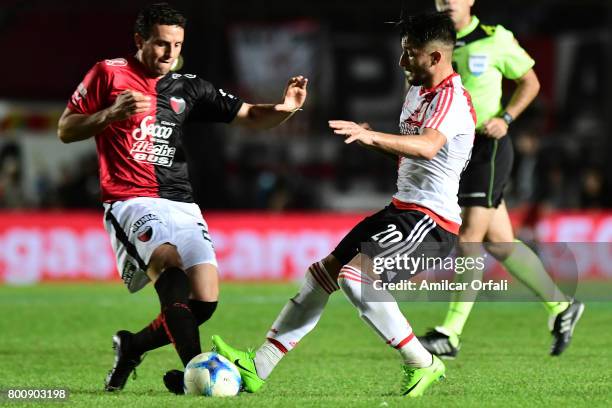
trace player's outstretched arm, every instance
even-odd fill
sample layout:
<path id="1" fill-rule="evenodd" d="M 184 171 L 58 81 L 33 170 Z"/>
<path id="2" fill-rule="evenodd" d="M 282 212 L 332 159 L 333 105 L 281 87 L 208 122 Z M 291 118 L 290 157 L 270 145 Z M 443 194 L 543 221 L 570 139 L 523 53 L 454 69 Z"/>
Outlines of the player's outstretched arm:
<path id="1" fill-rule="evenodd" d="M 513 119 L 516 119 L 533 101 L 539 92 L 540 88 L 540 84 L 534 70 L 530 69 L 529 71 L 515 81 L 517 86 L 513 93 L 510 101 L 505 110 Z M 493 118 L 484 123 L 484 129 L 486 134 L 491 137 L 498 139 L 505 136 L 508 130 L 508 123 L 502 118 Z"/>
<path id="2" fill-rule="evenodd" d="M 334 129 L 335 134 L 343 135 L 347 144 L 358 142 L 366 146 L 375 148 L 384 152 L 400 156 L 415 157 L 428 160 L 432 160 L 446 142 L 446 137 L 440 132 L 434 129 L 429 128 L 425 128 L 422 134 L 418 135 L 405 136 L 382 133 L 367 129 L 353 122 L 338 120 L 331 120 L 329 123 L 330 128 Z"/>
<path id="3" fill-rule="evenodd" d="M 110 124 L 116 121 L 124 120 L 133 115 L 146 112 L 150 109 L 150 97 L 135 91 L 127 90 L 118 95 L 112 106 L 92 114 L 80 114 L 66 108 L 59 120 L 58 125 L 58 136 L 61 141 L 65 143 L 70 143 L 87 139 L 99 133 L 103 130 Z"/>
<path id="4" fill-rule="evenodd" d="M 285 90 L 282 103 L 278 104 L 253 104 L 243 103 L 235 119 L 230 123 L 255 129 L 268 129 L 279 125 L 291 117 L 296 112 L 301 109 L 306 99 L 308 79 L 301 76 L 297 76 L 290 79 Z"/>
<path id="5" fill-rule="evenodd" d="M 370 150 L 380 153 L 384 155 L 395 162 L 397 162 L 398 157 L 397 154 L 391 153 L 379 148 L 372 146 L 365 145 L 365 144 L 359 141 L 357 143 L 361 146 L 362 146 Z M 367 130 L 372 130 L 372 129 L 369 123 L 365 122 L 362 122 L 357 124 Z"/>

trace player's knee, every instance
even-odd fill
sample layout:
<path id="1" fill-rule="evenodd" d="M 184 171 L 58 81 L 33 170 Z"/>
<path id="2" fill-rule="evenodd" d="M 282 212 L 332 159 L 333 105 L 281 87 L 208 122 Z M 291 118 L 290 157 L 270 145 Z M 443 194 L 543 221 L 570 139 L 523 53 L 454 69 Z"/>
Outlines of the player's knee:
<path id="1" fill-rule="evenodd" d="M 338 284 L 341 290 L 345 295 L 351 304 L 358 310 L 359 314 L 362 318 L 372 310 L 372 304 L 366 301 L 362 295 L 363 288 L 360 283 L 354 280 L 343 275 L 341 270 L 340 276 L 338 280 Z"/>
<path id="2" fill-rule="evenodd" d="M 165 269 L 158 278 L 154 285 L 161 303 L 162 309 L 177 304 L 179 304 L 187 306 L 190 290 L 190 285 L 188 277 L 182 269 L 174 267 L 170 267 Z"/>
<path id="3" fill-rule="evenodd" d="M 484 237 L 486 233 L 486 229 L 477 227 L 470 227 L 460 230 L 458 239 L 459 243 L 479 243 L 483 242 Z"/>
<path id="4" fill-rule="evenodd" d="M 192 312 L 196 319 L 197 324 L 200 325 L 210 319 L 214 313 L 217 307 L 218 303 L 217 301 L 211 302 L 204 301 L 192 299 L 189 302 L 189 306 Z"/>
<path id="5" fill-rule="evenodd" d="M 513 251 L 515 246 L 514 242 L 488 242 L 484 243 L 486 251 L 499 261 L 503 261 L 510 256 Z"/>
<path id="6" fill-rule="evenodd" d="M 511 226 L 507 228 L 493 228 L 489 231 L 487 233 L 485 238 L 485 242 L 493 244 L 502 243 L 510 243 L 514 242 L 514 235 Z"/>
<path id="7" fill-rule="evenodd" d="M 466 241 L 463 241 L 460 239 L 457 244 L 457 248 L 459 255 L 466 257 L 470 256 L 473 257 L 481 256 L 483 254 L 482 243 L 480 242 L 470 240 Z"/>
<path id="8" fill-rule="evenodd" d="M 202 264 L 195 265 L 186 270 L 191 282 L 192 288 L 191 298 L 197 300 L 207 302 L 215 302 L 218 300 L 219 292 L 219 282 L 218 271 L 216 265 L 209 263 L 204 263 Z"/>
<path id="9" fill-rule="evenodd" d="M 353 287 L 348 280 L 343 277 L 339 277 L 337 281 L 339 288 L 352 302 L 355 297 L 354 289 Z"/>
<path id="10" fill-rule="evenodd" d="M 361 272 L 356 269 L 349 266 L 344 266 L 341 270 L 338 277 L 337 282 L 340 289 L 348 296 L 351 301 L 357 297 L 361 289 L 360 285 L 361 277 Z"/>

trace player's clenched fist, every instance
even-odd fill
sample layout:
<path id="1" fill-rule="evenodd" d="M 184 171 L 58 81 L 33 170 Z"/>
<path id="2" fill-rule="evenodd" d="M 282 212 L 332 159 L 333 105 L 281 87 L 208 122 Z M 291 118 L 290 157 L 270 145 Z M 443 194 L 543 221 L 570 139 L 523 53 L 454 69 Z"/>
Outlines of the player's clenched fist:
<path id="1" fill-rule="evenodd" d="M 150 109 L 151 105 L 150 101 L 151 97 L 144 95 L 140 92 L 130 90 L 126 90 L 119 94 L 110 109 L 110 117 L 116 121 L 126 119 L 133 115 L 146 112 Z"/>
<path id="2" fill-rule="evenodd" d="M 508 129 L 508 125 L 503 119 L 499 118 L 492 118 L 484 123 L 484 131 L 487 136 L 495 139 L 499 139 L 507 135 Z"/>

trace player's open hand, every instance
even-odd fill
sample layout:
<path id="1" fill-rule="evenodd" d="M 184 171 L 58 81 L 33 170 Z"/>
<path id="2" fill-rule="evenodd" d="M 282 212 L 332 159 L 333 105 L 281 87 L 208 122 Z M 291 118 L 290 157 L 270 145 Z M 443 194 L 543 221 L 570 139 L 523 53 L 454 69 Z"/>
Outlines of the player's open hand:
<path id="1" fill-rule="evenodd" d="M 329 123 L 330 128 L 334 129 L 334 133 L 345 136 L 345 142 L 347 145 L 356 141 L 368 146 L 373 146 L 374 132 L 370 131 L 369 125 L 365 124 L 360 125 L 354 122 L 338 120 L 330 120 Z"/>
<path id="2" fill-rule="evenodd" d="M 508 126 L 506 122 L 501 118 L 493 118 L 484 123 L 484 132 L 486 136 L 496 139 L 499 139 L 507 135 L 508 130 Z"/>
<path id="3" fill-rule="evenodd" d="M 110 109 L 110 116 L 114 121 L 124 120 L 136 114 L 143 113 L 149 111 L 151 107 L 151 97 L 144 95 L 140 92 L 130 90 L 126 90 L 119 94 Z"/>
<path id="4" fill-rule="evenodd" d="M 283 104 L 288 111 L 294 111 L 300 109 L 303 105 L 306 99 L 307 95 L 307 89 L 308 79 L 302 76 L 297 76 L 291 78 L 288 82 L 287 86 L 284 93 L 284 97 Z"/>

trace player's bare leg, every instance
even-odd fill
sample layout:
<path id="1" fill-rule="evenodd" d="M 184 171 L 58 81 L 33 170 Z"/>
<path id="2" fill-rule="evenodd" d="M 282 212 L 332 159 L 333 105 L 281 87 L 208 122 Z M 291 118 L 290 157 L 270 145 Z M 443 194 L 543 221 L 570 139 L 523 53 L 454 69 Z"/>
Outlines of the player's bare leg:
<path id="1" fill-rule="evenodd" d="M 190 281 L 192 290 L 190 297 L 190 299 L 206 302 L 217 302 L 219 294 L 219 280 L 217 267 L 212 264 L 207 263 L 203 264 L 199 264 L 187 269 L 186 271 Z"/>
<path id="2" fill-rule="evenodd" d="M 510 274 L 520 281 L 539 297 L 549 316 L 549 328 L 554 338 L 550 353 L 554 356 L 559 355 L 569 346 L 574 328 L 581 316 L 585 306 L 579 301 L 569 299 L 558 287 L 550 277 L 538 256 L 527 246 L 522 242 L 515 239 L 507 209 L 503 201 L 495 212 L 494 216 L 487 233 L 485 246 L 488 252 L 493 256 L 507 269 Z"/>
<path id="3" fill-rule="evenodd" d="M 504 202 L 502 202 L 495 212 L 485 238 L 485 249 L 502 264 L 512 275 L 518 279 L 534 292 L 543 302 L 550 314 L 555 315 L 568 307 L 567 299 L 557 287 L 545 270 L 537 255 L 521 241 L 515 240 L 509 216 Z"/>
<path id="4" fill-rule="evenodd" d="M 436 327 L 419 338 L 427 350 L 443 358 L 451 359 L 456 357 L 460 348 L 460 336 L 474 304 L 478 292 L 471 289 L 463 291 L 453 291 L 447 312 L 442 325 Z M 492 221 L 495 212 L 494 208 L 475 206 L 462 208 L 462 223 L 459 235 L 458 251 L 461 256 L 477 258 L 483 255 L 482 243 Z M 465 269 L 464 273 L 455 275 L 455 282 L 467 283 L 482 279 L 483 271 L 477 268 Z"/>
<path id="5" fill-rule="evenodd" d="M 569 345 L 573 330 L 583 311 L 584 305 L 577 301 L 571 301 L 565 296 L 551 279 L 537 255 L 521 241 L 515 239 L 510 219 L 505 203 L 503 201 L 498 208 L 471 207 L 464 210 L 464 222 L 460 234 L 460 250 L 464 256 L 481 256 L 478 243 L 485 240 L 485 249 L 507 269 L 509 273 L 524 284 L 541 299 L 549 314 L 549 326 L 554 338 L 551 355 L 559 355 Z M 451 358 L 456 356 L 459 348 L 459 339 L 477 295 L 476 291 L 453 292 L 453 298 L 443 324 L 423 336 L 423 344 L 432 352 L 443 357 Z M 457 277 L 465 282 L 481 278 L 483 272 L 475 269 Z M 485 225 L 485 235 L 481 236 Z"/>
<path id="6" fill-rule="evenodd" d="M 459 242 L 458 249 L 461 256 L 474 258 L 483 256 L 483 250 L 481 245 L 491 223 L 495 212 L 495 208 L 475 207 L 468 207 L 463 209 L 462 217 L 463 221 L 459 235 Z M 453 292 L 446 317 L 441 327 L 450 334 L 450 337 L 456 336 L 456 340 L 460 336 L 479 292 L 471 290 Z M 482 279 L 483 271 L 477 268 L 468 269 L 462 274 L 456 274 L 455 279 L 458 282 L 469 282 Z M 455 347 L 458 347 L 458 341 L 456 341 Z"/>

